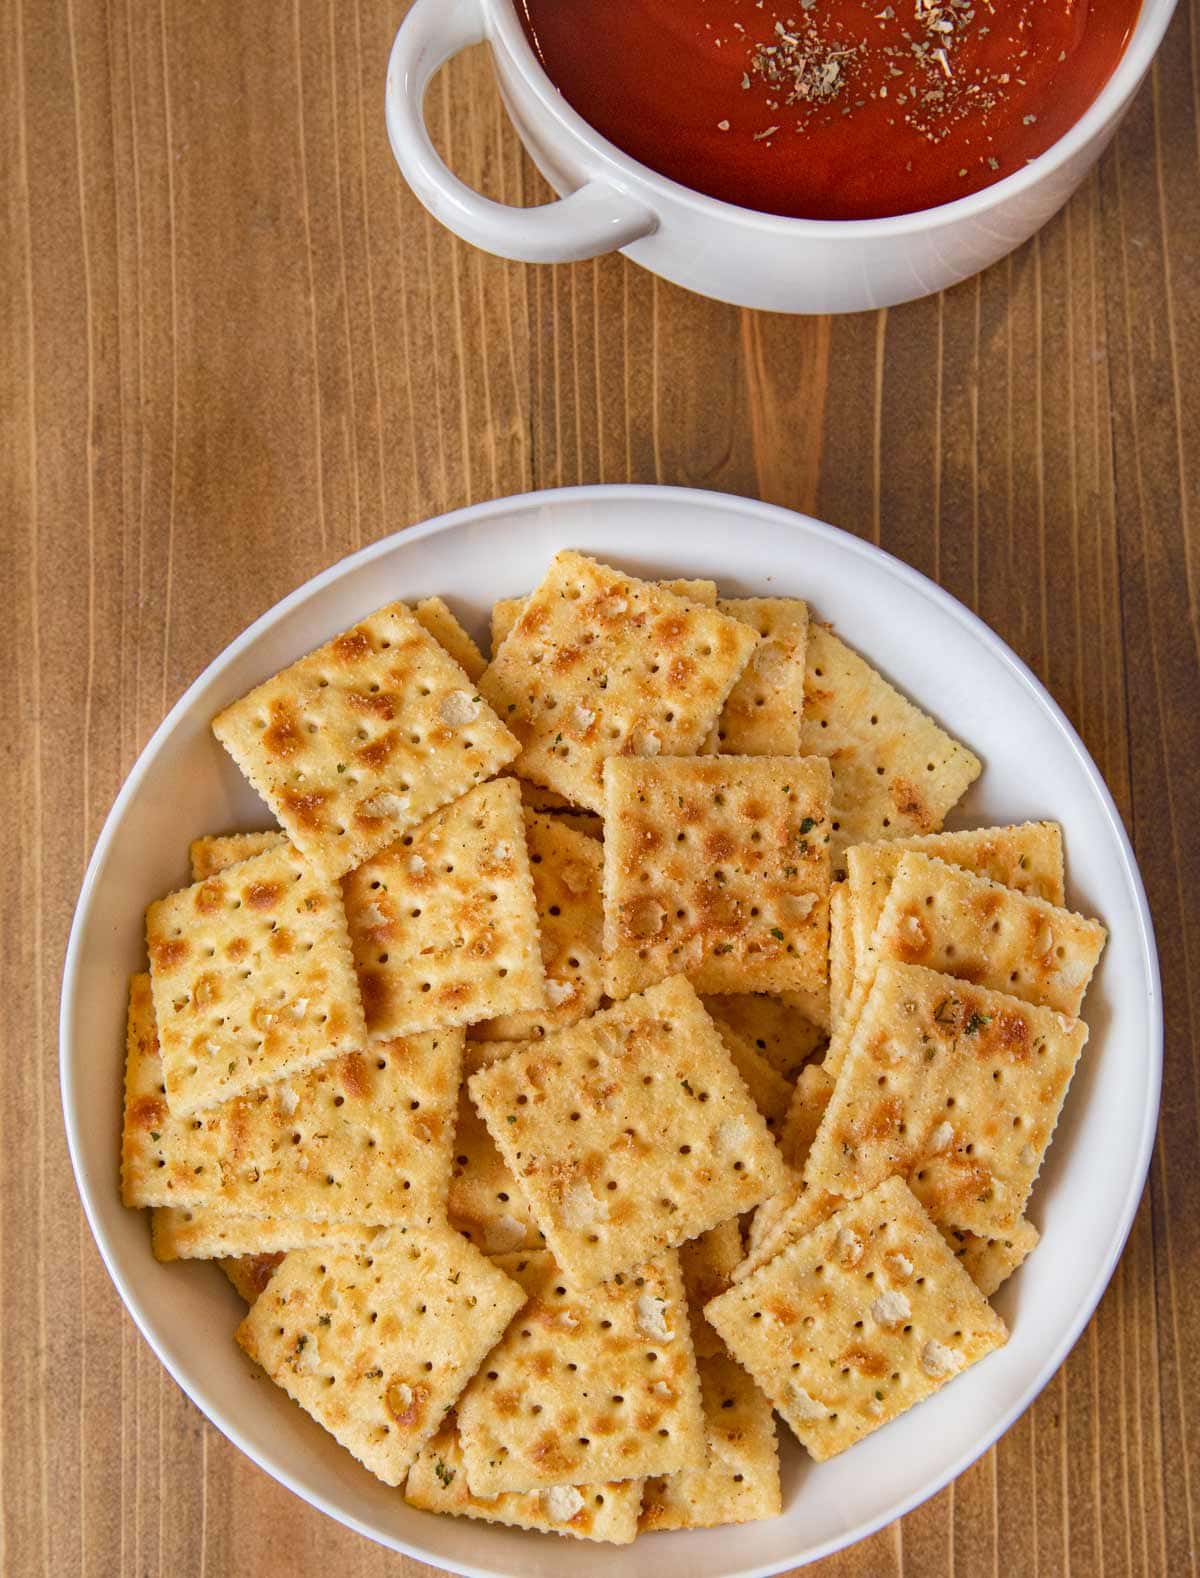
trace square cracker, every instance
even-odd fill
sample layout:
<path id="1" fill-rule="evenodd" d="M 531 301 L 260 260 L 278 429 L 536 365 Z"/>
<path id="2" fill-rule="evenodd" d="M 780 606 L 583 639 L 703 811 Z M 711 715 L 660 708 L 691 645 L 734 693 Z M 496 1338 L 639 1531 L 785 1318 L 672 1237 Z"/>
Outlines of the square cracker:
<path id="1" fill-rule="evenodd" d="M 384 607 L 253 690 L 213 719 L 213 730 L 306 859 L 332 879 L 345 873 L 515 758 L 519 745 L 479 695 L 475 684 L 399 601 Z"/>
<path id="2" fill-rule="evenodd" d="M 689 755 L 700 749 L 759 638 L 748 626 L 573 552 L 559 553 L 480 682 L 480 690 L 523 744 L 516 771 L 595 811 L 603 811 L 602 771 L 605 758 L 620 755 Z"/>
<path id="3" fill-rule="evenodd" d="M 698 1357 L 707 1357 L 723 1351 L 720 1340 L 703 1316 L 703 1305 L 731 1285 L 733 1272 L 743 1258 L 740 1227 L 736 1217 L 731 1219 L 682 1244 L 678 1251 L 688 1301 L 693 1346 Z"/>
<path id="4" fill-rule="evenodd" d="M 870 942 L 859 955 L 853 986 L 826 1056 L 826 1067 L 835 1074 L 840 1069 L 878 962 L 886 958 L 921 965 L 1076 1016 L 1107 937 L 1103 926 L 1041 899 L 1009 888 L 925 854 L 910 850 L 902 853 Z"/>
<path id="5" fill-rule="evenodd" d="M 282 1261 L 234 1335 L 248 1356 L 377 1477 L 390 1485 L 399 1485 L 422 1446 L 430 1438 L 525 1299 L 523 1290 L 461 1237 L 446 1229 L 426 1233 L 398 1232 L 365 1254 L 327 1247 L 293 1252 Z"/>
<path id="6" fill-rule="evenodd" d="M 1087 1025 L 1056 1012 L 922 968 L 885 961 L 879 966 L 804 1171 L 809 1186 L 852 1198 L 864 1194 L 890 1173 L 906 1174 L 935 1221 L 991 1237 L 1006 1233 L 1020 1218 L 1038 1173 L 1087 1034 Z"/>
<path id="7" fill-rule="evenodd" d="M 1060 826 L 1050 821 L 947 832 L 860 845 L 846 851 L 847 879 L 853 937 L 850 946 L 851 960 L 865 956 L 903 854 L 913 852 L 944 861 L 1015 890 L 1060 906 L 1065 902 L 1063 839 Z"/>
<path id="8" fill-rule="evenodd" d="M 344 883 L 346 909 L 368 1030 L 371 1040 L 449 1025 L 466 1025 L 504 1014 L 541 1010 L 545 1005 L 537 913 L 518 783 L 505 777 L 475 788 L 347 876 Z"/>
<path id="9" fill-rule="evenodd" d="M 729 694 L 709 747 L 727 755 L 803 755 L 801 720 L 804 702 L 805 655 L 809 619 L 807 605 L 797 598 L 741 598 L 719 600 L 718 610 L 754 628 L 762 638 L 747 666 Z"/>
<path id="10" fill-rule="evenodd" d="M 152 991 L 167 1103 L 175 1116 L 185 1116 L 272 1081 L 297 1074 L 365 1045 L 365 1029 L 340 889 L 308 867 L 289 844 L 254 857 L 150 905 L 145 916 Z"/>
<path id="11" fill-rule="evenodd" d="M 460 1436 L 471 1492 L 486 1495 L 632 1478 L 703 1464 L 704 1440 L 699 1384 L 690 1337 L 686 1299 L 677 1256 L 673 1252 L 628 1271 L 597 1288 L 580 1288 L 546 1251 L 500 1258 L 498 1265 L 524 1288 L 528 1301 L 465 1392 L 458 1408 Z"/>
<path id="12" fill-rule="evenodd" d="M 418 602 L 414 609 L 415 617 L 420 624 L 460 667 L 472 682 L 477 681 L 487 666 L 487 661 L 473 639 L 440 597 L 431 597 Z"/>
<path id="13" fill-rule="evenodd" d="M 520 617 L 528 600 L 527 596 L 499 600 L 493 606 L 491 616 L 491 633 L 492 653 L 496 653 Z M 717 606 L 717 583 L 707 580 L 694 580 L 682 579 L 662 581 L 657 583 L 681 598 L 710 607 Z"/>
<path id="14" fill-rule="evenodd" d="M 711 757 L 611 760 L 605 764 L 604 896 L 607 991 L 617 999 L 677 972 L 686 974 L 698 990 L 720 994 L 825 986 L 827 967 L 828 927 L 830 780 L 828 764 L 819 757 Z"/>
<path id="15" fill-rule="evenodd" d="M 679 976 L 480 1070 L 469 1081 L 470 1093 L 559 1263 L 581 1284 L 602 1281 L 748 1209 L 782 1186 L 785 1171 L 779 1153 L 709 1017 L 686 980 Z"/>
<path id="16" fill-rule="evenodd" d="M 462 1030 L 448 1030 L 376 1044 L 369 1054 L 351 1052 L 301 1077 L 260 1088 L 192 1118 L 162 1117 L 150 1143 L 155 1175 L 188 1179 L 188 1201 L 233 1215 L 376 1224 L 395 1223 L 420 1226 L 443 1217 L 447 1195 L 463 1044 Z"/>
<path id="17" fill-rule="evenodd" d="M 801 1182 L 790 1198 L 779 1196 L 767 1205 L 779 1204 L 778 1211 L 755 1243 L 751 1244 L 745 1258 L 736 1269 L 731 1280 L 736 1284 L 745 1280 L 761 1267 L 775 1259 L 783 1250 L 806 1236 L 846 1203 L 842 1197 L 804 1186 Z"/>
<path id="18" fill-rule="evenodd" d="M 406 1502 L 421 1510 L 618 1545 L 629 1544 L 636 1537 L 643 1485 L 640 1479 L 504 1493 L 487 1497 L 472 1494 L 456 1422 L 452 1418 L 421 1451 L 409 1472 L 404 1491 Z"/>
<path id="19" fill-rule="evenodd" d="M 205 1192 L 187 1161 L 163 1145 L 164 1132 L 170 1137 L 169 1124 L 182 1131 L 180 1120 L 172 1118 L 167 1105 L 149 974 L 140 974 L 130 977 L 126 1035 L 126 1060 L 121 1163 L 121 1196 L 123 1204 L 132 1208 L 194 1203 L 202 1199 Z"/>
<path id="20" fill-rule="evenodd" d="M 1040 1235 L 1031 1222 L 1022 1217 L 1008 1232 L 996 1237 L 984 1237 L 955 1228 L 940 1226 L 943 1237 L 985 1297 L 990 1297 L 1020 1266 L 1037 1245 Z"/>
<path id="21" fill-rule="evenodd" d="M 189 854 L 192 883 L 200 882 L 234 865 L 272 849 L 279 849 L 287 843 L 286 835 L 277 829 L 226 835 L 205 836 L 192 841 L 189 847 Z"/>
<path id="22" fill-rule="evenodd" d="M 824 626 L 813 622 L 808 634 L 802 739 L 804 752 L 829 756 L 833 767 L 833 846 L 836 854 L 849 845 L 881 838 L 934 832 L 982 769 L 979 760 L 890 685 L 866 661 Z"/>
<path id="23" fill-rule="evenodd" d="M 794 1085 L 778 1073 L 751 1042 L 727 1025 L 714 1021 L 732 1061 L 769 1128 L 777 1138 L 781 1134 L 794 1092 Z"/>
<path id="24" fill-rule="evenodd" d="M 494 1254 L 543 1248 L 546 1240 L 537 1225 L 525 1197 L 472 1103 L 465 1085 L 461 1092 L 448 1199 L 448 1217 L 451 1225 L 485 1253 Z"/>
<path id="25" fill-rule="evenodd" d="M 535 1039 L 574 1023 L 597 1010 L 603 993 L 603 912 L 601 894 L 603 855 L 598 841 L 565 825 L 560 815 L 540 815 L 525 810 L 524 821 L 545 974 L 545 1005 L 531 1011 L 503 1015 L 472 1026 L 474 1040 L 521 1041 Z"/>
<path id="26" fill-rule="evenodd" d="M 807 1061 L 825 1045 L 826 1032 L 798 1008 L 776 996 L 754 993 L 705 995 L 702 1000 L 706 1009 L 715 1020 L 728 1026 L 750 1041 L 766 1060 L 784 1077 L 794 1081 Z"/>
<path id="27" fill-rule="evenodd" d="M 707 1455 L 703 1468 L 684 1470 L 670 1477 L 646 1480 L 638 1532 L 711 1527 L 775 1517 L 782 1511 L 781 1483 L 775 1427 L 770 1403 L 743 1368 L 723 1353 L 698 1360 L 702 1391 Z"/>
<path id="28" fill-rule="evenodd" d="M 833 1456 L 939 1389 L 947 1380 L 1006 1342 L 1008 1333 L 903 1182 L 893 1176 L 864 1198 L 851 1202 L 737 1286 L 707 1305 L 706 1313 L 732 1353 L 757 1381 L 801 1442 L 818 1462 Z"/>
<path id="29" fill-rule="evenodd" d="M 165 1262 L 180 1259 L 215 1259 L 272 1255 L 326 1244 L 364 1249 L 384 1230 L 354 1223 L 235 1215 L 209 1206 L 157 1208 L 151 1216 L 153 1254 L 157 1260 Z"/>

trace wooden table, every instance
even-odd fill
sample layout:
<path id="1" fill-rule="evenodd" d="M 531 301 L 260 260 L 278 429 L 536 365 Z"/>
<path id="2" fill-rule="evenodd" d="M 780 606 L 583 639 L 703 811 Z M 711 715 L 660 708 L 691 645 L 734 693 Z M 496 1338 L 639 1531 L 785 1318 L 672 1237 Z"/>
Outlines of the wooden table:
<path id="1" fill-rule="evenodd" d="M 429 1572 L 336 1527 L 252 1467 L 184 1399 L 125 1316 L 82 1221 L 59 1122 L 55 1027 L 61 956 L 84 865 L 111 801 L 154 726 L 198 670 L 254 617 L 307 577 L 376 537 L 455 506 L 531 488 L 627 478 L 728 489 L 810 511 L 884 545 L 978 610 L 1045 680 L 1089 742 L 1133 833 L 1159 927 L 1168 1027 L 1163 1115 L 1150 1186 L 1124 1257 L 1097 1317 L 1035 1407 L 959 1482 L 899 1524 L 815 1570 L 842 1578 L 1167 1574 L 1196 1570 L 1200 1515 L 1200 1176 L 1198 1169 L 1200 674 L 1197 651 L 1200 560 L 1200 183 L 1197 165 L 1197 5 L 1184 0 L 1165 48 L 1112 151 L 1065 212 L 1014 257 L 941 297 L 876 315 L 803 321 L 743 313 L 667 288 L 617 257 L 554 271 L 506 264 L 458 245 L 410 197 L 390 160 L 380 110 L 385 55 L 404 3 L 247 0 L 12 0 L 0 8 L 4 221 L 0 228 L 0 638 L 8 684 L 0 1008 L 7 1043 L 0 1131 L 1 1569 L 25 1575 L 356 1575 Z M 543 191 L 498 108 L 485 59 L 467 59 L 433 92 L 433 118 L 457 168 L 496 195 L 535 201 Z"/>

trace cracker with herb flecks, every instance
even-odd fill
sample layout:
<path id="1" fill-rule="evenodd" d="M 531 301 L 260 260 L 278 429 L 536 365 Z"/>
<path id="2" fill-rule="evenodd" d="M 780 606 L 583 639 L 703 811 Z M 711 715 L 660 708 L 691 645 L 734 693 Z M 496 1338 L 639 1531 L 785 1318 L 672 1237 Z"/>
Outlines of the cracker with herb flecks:
<path id="1" fill-rule="evenodd" d="M 580 1287 L 545 1251 L 501 1257 L 497 1263 L 526 1291 L 527 1302 L 464 1393 L 458 1409 L 460 1439 L 472 1494 L 485 1495 L 605 1482 L 702 1465 L 705 1451 L 699 1384 L 691 1342 L 686 1300 L 677 1255 L 670 1253 L 620 1274 L 599 1287 Z"/>
<path id="2" fill-rule="evenodd" d="M 246 1305 L 252 1305 L 264 1290 L 274 1271 L 283 1258 L 283 1253 L 262 1253 L 258 1254 L 247 1254 L 221 1259 L 217 1263 Z"/>
<path id="3" fill-rule="evenodd" d="M 782 1186 L 785 1174 L 778 1151 L 712 1022 L 688 983 L 678 976 L 482 1069 L 469 1080 L 469 1092 L 559 1263 L 581 1284 L 602 1281 L 746 1210 Z"/>
<path id="4" fill-rule="evenodd" d="M 756 1106 L 774 1135 L 779 1138 L 794 1094 L 793 1084 L 779 1074 L 748 1040 L 727 1025 L 714 1021 L 734 1065 L 747 1087 Z"/>
<path id="5" fill-rule="evenodd" d="M 819 1025 L 780 997 L 758 993 L 705 995 L 702 999 L 705 1008 L 715 1020 L 728 1026 L 751 1042 L 767 1061 L 784 1077 L 794 1081 L 802 1068 L 825 1044 L 826 1034 Z"/>
<path id="6" fill-rule="evenodd" d="M 528 601 L 526 596 L 499 600 L 493 606 L 491 616 L 491 642 L 494 656 L 520 617 Z M 717 584 L 711 581 L 682 579 L 663 581 L 656 583 L 679 597 L 711 608 L 717 605 Z"/>
<path id="7" fill-rule="evenodd" d="M 518 783 L 509 777 L 478 786 L 348 875 L 344 883 L 345 902 L 368 1031 L 372 1040 L 450 1025 L 467 1025 L 505 1014 L 540 1011 L 545 1005 L 537 913 Z"/>
<path id="8" fill-rule="evenodd" d="M 364 1249 L 386 1229 L 342 1221 L 262 1217 L 232 1214 L 210 1206 L 155 1208 L 151 1215 L 153 1254 L 162 1262 L 184 1259 L 212 1260 L 273 1255 L 326 1244 Z"/>
<path id="9" fill-rule="evenodd" d="M 853 1198 L 865 1193 L 891 1172 L 905 1175 L 935 1221 L 991 1237 L 1006 1233 L 1020 1218 L 1038 1173 L 1088 1031 L 1080 1020 L 919 967 L 884 961 L 879 966 L 804 1170 L 809 1186 Z"/>
<path id="10" fill-rule="evenodd" d="M 818 1462 L 832 1457 L 926 1397 L 1007 1340 L 1007 1331 L 901 1179 L 892 1176 L 863 1198 L 854 1200 L 705 1308 L 707 1316 L 737 1360 L 749 1371 L 804 1446 Z"/>
<path id="11" fill-rule="evenodd" d="M 703 1305 L 731 1285 L 732 1273 L 743 1258 L 740 1228 L 736 1217 L 731 1219 L 680 1245 L 678 1252 L 688 1301 L 693 1345 L 698 1358 L 723 1352 L 721 1342 L 703 1316 Z"/>
<path id="12" fill-rule="evenodd" d="M 677 972 L 686 974 L 700 992 L 733 993 L 825 986 L 828 939 L 830 777 L 828 763 L 817 757 L 696 757 L 653 760 L 611 759 L 605 764 L 604 896 L 607 991 L 617 999 Z"/>
<path id="13" fill-rule="evenodd" d="M 456 1421 L 453 1417 L 423 1449 L 410 1470 L 403 1493 L 408 1504 L 421 1510 L 618 1545 L 630 1544 L 636 1535 L 642 1494 L 641 1479 L 504 1493 L 494 1496 L 475 1496 L 470 1489 Z"/>
<path id="14" fill-rule="evenodd" d="M 984 1237 L 955 1228 L 938 1226 L 945 1240 L 985 1297 L 990 1297 L 1025 1261 L 1038 1243 L 1040 1235 L 1031 1222 L 1022 1218 L 1010 1230 L 996 1237 Z"/>
<path id="15" fill-rule="evenodd" d="M 1107 937 L 1102 924 L 912 849 L 901 856 L 869 944 L 859 954 L 853 986 L 826 1056 L 826 1067 L 835 1074 L 842 1064 L 878 960 L 889 959 L 918 964 L 1076 1016 Z"/>
<path id="16" fill-rule="evenodd" d="M 287 844 L 287 837 L 283 832 L 263 830 L 236 834 L 205 836 L 192 841 L 189 847 L 189 854 L 192 882 L 198 883 L 245 860 Z"/>
<path id="17" fill-rule="evenodd" d="M 306 859 L 330 878 L 337 878 L 513 760 L 519 747 L 459 665 L 434 641 L 403 602 L 386 606 L 248 693 L 213 719 L 213 730 Z"/>
<path id="18" fill-rule="evenodd" d="M 709 1527 L 753 1521 L 778 1516 L 783 1509 L 775 1427 L 770 1403 L 741 1366 L 722 1353 L 698 1360 L 702 1390 L 707 1456 L 703 1468 L 684 1470 L 670 1477 L 646 1480 L 638 1532 Z"/>
<path id="19" fill-rule="evenodd" d="M 431 597 L 418 602 L 414 609 L 415 617 L 422 627 L 462 669 L 472 682 L 477 681 L 487 666 L 487 661 L 473 639 L 440 597 Z"/>
<path id="20" fill-rule="evenodd" d="M 377 1225 L 387 1223 L 422 1225 L 443 1216 L 447 1194 L 463 1042 L 461 1029 L 380 1042 L 368 1053 L 350 1052 L 302 1076 L 257 1089 L 188 1119 L 164 1111 L 154 1115 L 155 1129 L 139 1098 L 127 1099 L 125 1135 L 127 1205 L 200 1205 L 229 1215 Z M 141 1085 L 154 1075 L 139 1067 L 142 1051 L 131 1049 L 130 1070 Z"/>
<path id="21" fill-rule="evenodd" d="M 934 832 L 982 769 L 978 759 L 897 691 L 860 656 L 824 626 L 812 622 L 808 633 L 802 738 L 804 752 L 828 756 L 833 766 L 833 849 L 836 856 L 848 846 L 873 839 Z"/>
<path id="22" fill-rule="evenodd" d="M 472 1102 L 465 1085 L 461 1092 L 448 1199 L 449 1223 L 489 1255 L 544 1247 L 545 1243 L 520 1186 L 516 1182 Z M 468 1068 L 474 1062 L 471 1056 L 481 1044 L 506 1051 L 507 1043 L 468 1044 Z"/>
<path id="23" fill-rule="evenodd" d="M 803 754 L 801 722 L 804 700 L 805 654 L 809 619 L 807 605 L 797 598 L 741 598 L 718 600 L 718 610 L 751 626 L 762 638 L 746 668 L 728 696 L 708 748 L 727 754 L 783 756 Z"/>
<path id="24" fill-rule="evenodd" d="M 759 639 L 749 626 L 570 551 L 559 553 L 479 683 L 481 691 L 523 744 L 515 766 L 520 775 L 559 791 L 576 804 L 602 812 L 603 761 L 613 756 L 690 755 L 699 750 Z"/>
<path id="25" fill-rule="evenodd" d="M 521 1041 L 535 1039 L 572 1024 L 596 1010 L 603 992 L 603 913 L 601 895 L 603 856 L 597 841 L 566 826 L 561 815 L 541 815 L 525 811 L 524 820 L 545 976 L 545 1004 L 535 1010 L 508 1014 L 473 1025 L 472 1038 L 482 1040 Z"/>
<path id="26" fill-rule="evenodd" d="M 524 1301 L 523 1289 L 448 1227 L 439 1231 L 397 1233 L 365 1254 L 330 1247 L 292 1252 L 278 1267 L 234 1335 L 246 1354 L 381 1481 L 397 1486 Z"/>
<path id="27" fill-rule="evenodd" d="M 845 1010 L 845 1005 L 852 989 L 855 961 L 855 952 L 853 926 L 854 921 L 848 884 L 845 880 L 832 883 L 830 894 L 830 936 L 829 959 L 830 1015 L 832 1025 L 837 1025 Z"/>

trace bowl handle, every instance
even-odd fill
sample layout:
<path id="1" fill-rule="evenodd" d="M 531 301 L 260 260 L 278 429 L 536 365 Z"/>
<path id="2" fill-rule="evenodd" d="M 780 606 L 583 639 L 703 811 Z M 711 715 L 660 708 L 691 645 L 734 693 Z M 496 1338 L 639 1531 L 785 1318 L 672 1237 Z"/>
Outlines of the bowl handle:
<path id="1" fill-rule="evenodd" d="M 621 248 L 657 228 L 655 213 L 607 181 L 594 177 L 566 197 L 532 208 L 513 207 L 490 200 L 471 190 L 448 169 L 433 146 L 424 121 L 423 101 L 430 78 L 445 62 L 467 46 L 487 40 L 488 32 L 482 0 L 416 0 L 396 35 L 389 62 L 386 92 L 386 122 L 393 153 L 409 185 L 434 216 L 466 241 L 498 255 L 526 262 L 567 262 L 590 258 Z"/>

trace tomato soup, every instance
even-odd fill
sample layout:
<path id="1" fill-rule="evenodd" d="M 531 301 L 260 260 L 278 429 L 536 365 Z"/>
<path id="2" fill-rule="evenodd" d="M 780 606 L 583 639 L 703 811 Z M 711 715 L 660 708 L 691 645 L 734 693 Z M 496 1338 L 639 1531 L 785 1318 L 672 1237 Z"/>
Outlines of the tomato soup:
<path id="1" fill-rule="evenodd" d="M 793 0 L 516 0 L 528 35 L 550 78 L 576 110 L 604 136 L 645 165 L 701 193 L 762 212 L 818 219 L 866 219 L 910 212 L 952 201 L 1013 173 L 1061 137 L 1091 103 L 1120 58 L 1138 16 L 1136 0 Z"/>

